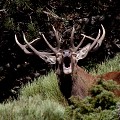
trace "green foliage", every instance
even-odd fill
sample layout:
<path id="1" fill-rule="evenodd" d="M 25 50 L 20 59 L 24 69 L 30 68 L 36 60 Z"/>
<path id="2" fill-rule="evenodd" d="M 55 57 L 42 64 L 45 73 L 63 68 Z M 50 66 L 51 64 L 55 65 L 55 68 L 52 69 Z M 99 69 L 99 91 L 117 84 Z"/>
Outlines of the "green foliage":
<path id="1" fill-rule="evenodd" d="M 37 30 L 38 32 L 37 28 L 34 23 L 29 23 L 27 27 L 28 27 L 28 29 L 29 37 L 28 35 L 30 41 L 34 36 L 34 39 L 37 35 L 38 36 Z"/>
<path id="2" fill-rule="evenodd" d="M 76 108 L 76 111 L 75 109 L 73 113 L 73 109 L 69 108 L 67 108 L 65 114 L 66 112 L 65 118 L 66 116 L 65 120 L 119 120 L 119 116 L 118 116 L 116 108 L 115 110 L 104 110 L 97 112 L 92 112 L 88 114 L 81 114 L 78 109 L 78 112 Z"/>
<path id="3" fill-rule="evenodd" d="M 13 18 L 8 17 L 8 18 L 5 19 L 4 23 L 4 27 L 9 30 L 14 30 L 15 28 Z"/>
<path id="4" fill-rule="evenodd" d="M 21 97 L 20 100 L 16 101 L 9 102 L 5 104 L 1 104 L 0 107 L 0 120 L 24 120 L 22 119 L 27 120 L 46 120 L 44 119 L 49 120 L 62 120 L 64 115 L 64 111 L 65 111 L 64 107 L 58 103 L 52 100 L 42 100 L 40 95 L 35 95 L 37 96 L 27 98 Z"/>
<path id="5" fill-rule="evenodd" d="M 65 100 L 60 91 L 57 83 L 57 79 L 55 74 L 56 73 L 52 72 L 51 73 L 50 72 L 46 78 L 46 76 L 42 77 L 41 77 L 37 79 L 32 83 L 28 83 L 25 87 L 22 88 L 21 92 L 21 96 L 28 97 L 33 96 L 39 94 L 40 94 L 42 99 L 52 99 L 62 103 L 65 104 Z"/>
<path id="6" fill-rule="evenodd" d="M 119 103 L 119 98 L 115 97 L 114 92 L 113 94 L 112 90 L 117 89 L 115 88 L 119 86 L 113 81 L 112 80 L 110 81 L 99 80 L 97 85 L 93 86 L 93 87 L 90 92 L 91 92 L 91 96 L 87 97 L 84 99 L 83 100 L 78 97 L 71 97 L 70 100 L 71 106 L 66 109 L 66 114 L 68 114 L 69 118 L 66 119 L 74 118 L 72 119 L 74 120 L 80 119 L 83 120 L 118 120 L 119 116 L 118 117 L 117 106 L 116 108 L 118 101 Z"/>
<path id="7" fill-rule="evenodd" d="M 30 0 L 16 0 L 14 1 L 17 6 L 20 7 L 29 8 L 29 4 L 30 6 L 31 4 Z"/>
<path id="8" fill-rule="evenodd" d="M 90 71 L 91 73 L 97 75 L 95 74 L 99 75 L 97 74 L 103 74 L 109 72 L 116 71 L 120 71 L 120 63 L 119 65 L 120 61 L 120 54 L 118 54 L 112 59 L 106 60 L 106 62 L 101 63 L 103 64 L 99 64 L 96 66 L 97 67 Z"/>
<path id="9" fill-rule="evenodd" d="M 57 84 L 56 77 L 55 73 L 51 72 L 48 76 L 41 77 L 36 80 L 32 83 L 28 83 L 27 85 L 22 88 L 20 93 L 19 100 L 10 101 L 6 102 L 8 103 L 0 104 L 0 120 L 24 120 L 22 119 L 29 120 L 63 120 L 64 118 L 65 107 L 63 106 L 67 105 L 67 103 L 60 92 Z"/>

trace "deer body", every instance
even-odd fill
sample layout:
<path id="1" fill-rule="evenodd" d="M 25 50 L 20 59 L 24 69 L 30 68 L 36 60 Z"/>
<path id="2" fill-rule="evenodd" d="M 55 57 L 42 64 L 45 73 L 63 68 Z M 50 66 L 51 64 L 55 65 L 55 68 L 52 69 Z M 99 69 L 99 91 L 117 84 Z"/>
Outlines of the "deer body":
<path id="1" fill-rule="evenodd" d="M 54 31 L 57 42 L 57 47 L 55 48 L 51 46 L 44 35 L 45 34 L 40 34 L 43 38 L 46 43 L 53 52 L 53 53 L 44 52 L 40 52 L 33 47 L 32 45 L 35 41 L 39 39 L 39 38 L 36 39 L 31 42 L 29 42 L 27 41 L 24 33 L 23 32 L 23 37 L 26 44 L 24 45 L 21 44 L 18 40 L 16 34 L 15 36 L 15 40 L 19 47 L 27 54 L 35 54 L 45 61 L 45 62 L 49 62 L 51 64 L 55 64 L 56 66 L 56 73 L 58 77 L 58 83 L 61 91 L 65 97 L 67 99 L 72 96 L 79 96 L 82 98 L 87 97 L 85 96 L 89 95 L 89 90 L 96 82 L 98 78 L 102 78 L 106 80 L 110 80 L 111 79 L 115 80 L 119 85 L 120 83 L 120 72 L 111 72 L 103 75 L 95 76 L 92 75 L 88 73 L 83 69 L 77 65 L 78 60 L 83 59 L 87 56 L 88 52 L 93 51 L 100 47 L 101 44 L 105 36 L 105 30 L 103 26 L 104 25 L 101 25 L 102 29 L 102 36 L 100 28 L 96 38 L 92 38 L 92 37 L 81 34 L 83 37 L 83 38 L 78 45 L 79 46 L 74 46 L 74 41 L 73 41 L 75 29 L 73 26 L 70 38 L 70 43 L 71 47 L 69 49 L 65 50 L 60 48 L 60 44 L 61 38 L 58 32 L 53 26 L 53 31 Z M 81 48 L 82 43 L 84 42 L 85 38 L 92 40 L 94 42 L 88 44 Z M 29 47 L 33 52 L 30 52 L 27 48 Z M 115 92 L 120 96 L 120 91 Z"/>
<path id="2" fill-rule="evenodd" d="M 102 75 L 96 76 L 99 78 L 101 78 L 107 80 L 113 80 L 117 82 L 119 85 L 120 83 L 120 72 L 118 71 L 113 71 L 115 72 L 110 72 Z"/>
<path id="3" fill-rule="evenodd" d="M 84 98 L 89 95 L 89 91 L 92 86 L 96 84 L 98 79 L 109 80 L 113 80 L 117 82 L 119 85 L 120 83 L 120 72 L 110 72 L 102 75 L 94 76 L 92 74 L 88 73 L 82 68 L 78 66 L 76 66 L 74 72 L 73 70 L 73 74 L 72 75 L 68 77 L 69 76 L 63 76 L 63 74 L 61 78 L 60 76 L 58 77 L 60 84 L 59 83 L 60 89 L 63 94 L 66 98 L 67 99 L 71 97 L 72 96 L 79 96 L 80 98 Z M 120 96 L 120 91 L 118 90 L 116 90 L 114 91 L 115 95 Z"/>

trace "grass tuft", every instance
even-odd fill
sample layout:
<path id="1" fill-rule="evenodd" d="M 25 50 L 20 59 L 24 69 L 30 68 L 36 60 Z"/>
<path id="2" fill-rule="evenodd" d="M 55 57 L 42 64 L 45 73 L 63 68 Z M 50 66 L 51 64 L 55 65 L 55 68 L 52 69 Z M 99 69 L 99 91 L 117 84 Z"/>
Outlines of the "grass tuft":
<path id="1" fill-rule="evenodd" d="M 107 60 L 106 61 L 106 62 L 101 63 L 103 64 L 99 64 L 95 67 L 97 68 L 92 69 L 90 72 L 95 75 L 103 74 L 109 72 L 116 71 L 120 71 L 120 54 L 116 55 L 113 59 Z"/>
<path id="2" fill-rule="evenodd" d="M 58 86 L 56 74 L 52 71 L 53 72 L 51 72 L 46 76 L 40 77 L 33 82 L 34 83 L 29 83 L 21 89 L 21 96 L 27 97 L 32 96 L 32 97 L 38 94 L 40 94 L 41 98 L 44 99 L 52 99 L 56 101 L 60 101 L 59 102 L 67 104 L 65 103 L 65 99 L 62 95 L 60 91 Z"/>
<path id="3" fill-rule="evenodd" d="M 44 119 L 51 120 L 59 120 L 63 119 L 64 112 L 65 110 L 64 106 L 60 105 L 59 103 L 54 101 L 55 100 L 42 100 L 40 95 L 37 95 L 33 97 L 29 97 L 27 98 L 21 97 L 20 100 L 16 101 L 9 102 L 5 104 L 1 104 L 0 107 L 0 120 L 46 120 Z"/>

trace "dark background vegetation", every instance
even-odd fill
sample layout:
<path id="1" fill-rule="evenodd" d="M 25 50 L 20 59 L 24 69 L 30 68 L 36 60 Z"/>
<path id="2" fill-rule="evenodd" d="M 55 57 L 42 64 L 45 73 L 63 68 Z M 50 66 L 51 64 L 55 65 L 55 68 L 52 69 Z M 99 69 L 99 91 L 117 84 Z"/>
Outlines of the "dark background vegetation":
<path id="1" fill-rule="evenodd" d="M 94 61 L 94 63 L 100 62 L 108 58 L 114 57 L 115 54 L 120 51 L 119 46 L 120 48 L 120 11 L 119 0 L 75 0 L 77 1 L 69 0 L 56 0 L 58 1 L 52 0 L 1 0 L 0 3 L 0 101 L 2 101 L 10 96 L 13 97 L 17 97 L 17 93 L 21 85 L 33 80 L 34 78 L 47 73 L 47 72 L 53 67 L 41 60 L 35 55 L 31 56 L 27 55 L 16 45 L 14 37 L 15 33 L 17 34 L 19 39 L 22 44 L 23 42 L 22 36 L 21 34 L 23 30 L 27 36 L 28 40 L 31 40 L 41 36 L 37 33 L 40 31 L 44 32 L 48 39 L 51 41 L 53 40 L 53 36 L 50 34 L 51 30 L 50 24 L 53 24 L 59 32 L 63 32 L 68 29 L 75 25 L 76 29 L 75 37 L 76 41 L 80 37 L 80 33 L 84 33 L 84 34 L 93 36 L 97 34 L 99 27 L 100 29 L 100 24 L 103 24 L 106 30 L 106 36 L 101 48 L 94 53 L 89 54 L 85 61 Z M 56 18 L 49 17 L 48 19 L 47 15 L 42 12 L 48 10 L 52 11 L 56 14 L 61 18 L 65 18 L 63 20 Z M 42 39 L 37 43 L 36 48 L 41 49 L 47 50 L 46 45 Z M 88 64 L 88 62 L 79 61 L 80 65 Z"/>

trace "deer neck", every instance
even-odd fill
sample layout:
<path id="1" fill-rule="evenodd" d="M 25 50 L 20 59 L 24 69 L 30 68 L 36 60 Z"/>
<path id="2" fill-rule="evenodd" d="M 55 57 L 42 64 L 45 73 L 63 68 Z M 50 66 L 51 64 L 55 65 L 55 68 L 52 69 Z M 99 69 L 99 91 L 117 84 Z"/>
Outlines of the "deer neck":
<path id="1" fill-rule="evenodd" d="M 76 96 L 80 96 L 78 97 L 85 98 L 88 94 L 89 96 L 89 91 L 92 86 L 95 82 L 95 80 L 96 78 L 90 74 L 88 73 L 82 68 L 76 65 L 76 67 L 74 67 L 72 78 L 73 83 L 72 84 L 72 88 L 71 95 Z"/>
<path id="2" fill-rule="evenodd" d="M 59 75 L 57 75 L 58 77 L 58 81 L 59 79 L 58 83 L 60 88 L 60 90 L 63 95 L 63 97 L 64 95 L 66 99 L 67 99 L 71 97 L 72 86 L 73 82 L 72 80 L 72 76 L 68 74 L 69 75 L 66 75 L 63 73 Z"/>

